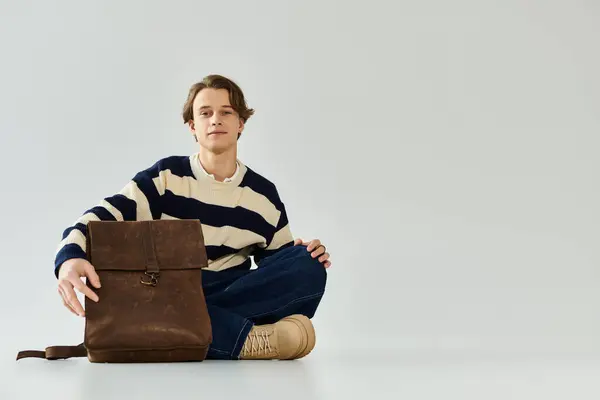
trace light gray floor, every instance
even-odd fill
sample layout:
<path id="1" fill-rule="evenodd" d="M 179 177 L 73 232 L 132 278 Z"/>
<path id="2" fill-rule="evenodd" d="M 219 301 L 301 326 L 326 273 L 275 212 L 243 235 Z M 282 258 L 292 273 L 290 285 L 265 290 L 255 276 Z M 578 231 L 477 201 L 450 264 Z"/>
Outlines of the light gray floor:
<path id="1" fill-rule="evenodd" d="M 462 353 L 453 354 L 395 351 L 386 354 L 364 350 L 344 353 L 331 352 L 321 349 L 303 360 L 291 361 L 209 361 L 191 364 L 91 364 L 85 359 L 53 361 L 26 359 L 17 362 L 6 360 L 14 355 L 4 352 L 2 384 L 0 394 L 1 400 L 24 399 L 86 399 L 229 399 L 238 398 L 261 399 L 445 399 L 503 399 L 600 399 L 600 358 L 592 355 L 544 354 L 504 354 L 470 355 Z"/>

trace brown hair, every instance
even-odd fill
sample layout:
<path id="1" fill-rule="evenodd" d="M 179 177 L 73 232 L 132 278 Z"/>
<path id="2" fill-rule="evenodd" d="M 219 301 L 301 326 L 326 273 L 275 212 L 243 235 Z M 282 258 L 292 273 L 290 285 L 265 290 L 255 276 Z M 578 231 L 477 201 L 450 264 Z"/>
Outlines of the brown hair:
<path id="1" fill-rule="evenodd" d="M 248 108 L 244 95 L 240 87 L 234 82 L 232 80 L 221 75 L 212 74 L 203 78 L 202 81 L 193 84 L 189 90 L 188 97 L 184 105 L 182 115 L 184 123 L 187 123 L 191 120 L 193 120 L 193 103 L 195 98 L 200 91 L 205 88 L 224 89 L 228 90 L 230 103 L 233 108 L 238 114 L 244 123 L 254 114 L 254 109 Z"/>

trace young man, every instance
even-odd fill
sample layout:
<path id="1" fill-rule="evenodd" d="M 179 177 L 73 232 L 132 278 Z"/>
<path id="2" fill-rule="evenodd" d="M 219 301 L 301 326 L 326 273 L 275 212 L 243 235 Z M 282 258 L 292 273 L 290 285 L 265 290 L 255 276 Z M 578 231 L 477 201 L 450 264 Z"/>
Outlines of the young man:
<path id="1" fill-rule="evenodd" d="M 274 184 L 241 162 L 237 156 L 237 142 L 254 110 L 247 107 L 243 92 L 236 83 L 221 75 L 210 75 L 191 87 L 181 115 L 199 146 L 199 151 L 189 156 L 172 156 L 164 158 L 139 173 L 118 193 L 104 199 L 96 206 L 88 210 L 71 226 L 64 231 L 55 259 L 55 274 L 58 279 L 58 291 L 65 306 L 76 315 L 84 316 L 84 311 L 76 295 L 75 289 L 94 301 L 102 300 L 80 280 L 85 275 L 96 289 L 102 285 L 92 265 L 86 260 L 85 237 L 87 222 L 95 220 L 201 219 L 209 266 L 202 271 L 204 290 L 213 329 L 213 342 L 207 355 L 208 359 L 294 359 L 306 356 L 315 347 L 315 332 L 311 321 L 323 295 L 326 283 L 326 269 L 330 266 L 329 254 L 318 239 L 307 242 L 292 237 L 285 207 Z M 251 269 L 251 255 L 258 268 Z"/>

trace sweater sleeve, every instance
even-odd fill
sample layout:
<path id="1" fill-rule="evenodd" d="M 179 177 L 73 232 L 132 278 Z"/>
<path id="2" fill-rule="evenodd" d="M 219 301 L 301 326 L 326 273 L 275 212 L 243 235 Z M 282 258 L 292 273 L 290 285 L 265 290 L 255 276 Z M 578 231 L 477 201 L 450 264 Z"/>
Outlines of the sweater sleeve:
<path id="1" fill-rule="evenodd" d="M 277 225 L 274 230 L 273 236 L 266 246 L 262 247 L 258 246 L 254 248 L 253 256 L 255 264 L 256 264 L 258 268 L 265 259 L 283 249 L 293 245 L 294 239 L 291 231 L 286 208 L 275 188 L 272 201 L 280 212 L 280 216 Z"/>
<path id="2" fill-rule="evenodd" d="M 66 261 L 73 258 L 82 258 L 87 259 L 86 250 L 86 241 L 87 225 L 89 221 L 127 221 L 160 219 L 162 213 L 161 208 L 161 197 L 164 193 L 165 187 L 164 176 L 161 172 L 160 160 L 152 166 L 138 173 L 118 192 L 101 200 L 98 204 L 87 210 L 70 226 L 65 229 L 55 254 L 54 269 L 55 276 L 58 277 L 60 266 Z"/>

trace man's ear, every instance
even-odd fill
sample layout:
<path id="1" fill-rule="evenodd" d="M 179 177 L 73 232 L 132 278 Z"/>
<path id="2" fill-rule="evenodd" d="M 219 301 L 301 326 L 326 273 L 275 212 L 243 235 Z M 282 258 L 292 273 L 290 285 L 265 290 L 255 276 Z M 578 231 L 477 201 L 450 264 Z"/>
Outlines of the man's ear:
<path id="1" fill-rule="evenodd" d="M 193 120 L 190 120 L 188 123 L 190 132 L 192 133 L 192 137 L 194 138 L 197 143 L 198 141 L 198 139 L 196 135 L 195 125 Z"/>
<path id="2" fill-rule="evenodd" d="M 241 135 L 245 125 L 242 119 L 240 119 L 239 122 L 238 135 L 237 139 L 239 140 L 239 139 Z"/>

